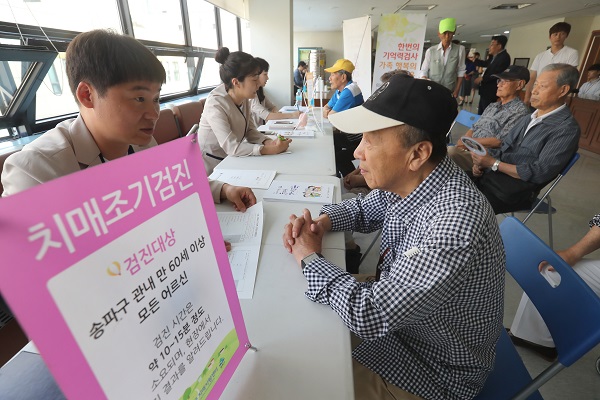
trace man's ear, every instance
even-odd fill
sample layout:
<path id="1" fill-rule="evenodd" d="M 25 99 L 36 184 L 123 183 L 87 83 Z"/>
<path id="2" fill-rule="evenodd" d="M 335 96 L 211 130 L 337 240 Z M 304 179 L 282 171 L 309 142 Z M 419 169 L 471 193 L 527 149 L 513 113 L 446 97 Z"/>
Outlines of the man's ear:
<path id="1" fill-rule="evenodd" d="M 562 85 L 560 89 L 559 99 L 569 94 L 570 90 L 570 86 L 568 85 Z"/>
<path id="2" fill-rule="evenodd" d="M 83 107 L 90 108 L 94 108 L 94 96 L 96 92 L 92 85 L 86 82 L 82 81 L 78 85 L 76 89 L 76 97 L 78 101 Z"/>
<path id="3" fill-rule="evenodd" d="M 433 150 L 433 146 L 432 142 L 428 141 L 421 141 L 413 146 L 412 151 L 412 157 L 410 161 L 410 169 L 414 171 L 418 171 L 424 163 L 425 164 L 430 158 Z"/>

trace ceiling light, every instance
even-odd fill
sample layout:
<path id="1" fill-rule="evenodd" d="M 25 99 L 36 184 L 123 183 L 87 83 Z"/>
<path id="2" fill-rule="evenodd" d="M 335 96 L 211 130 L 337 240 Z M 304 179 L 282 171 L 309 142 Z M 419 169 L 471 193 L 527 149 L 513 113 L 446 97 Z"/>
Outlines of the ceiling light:
<path id="1" fill-rule="evenodd" d="M 508 34 L 511 32 L 507 30 L 508 31 L 504 31 L 504 34 Z"/>
<path id="2" fill-rule="evenodd" d="M 497 6 L 491 8 L 491 10 L 520 10 L 520 9 L 528 7 L 536 3 L 510 3 L 508 4 L 501 4 Z"/>
<path id="3" fill-rule="evenodd" d="M 438 6 L 435 4 L 431 5 L 406 5 L 400 8 L 400 9 L 404 10 L 413 11 L 428 11 Z"/>

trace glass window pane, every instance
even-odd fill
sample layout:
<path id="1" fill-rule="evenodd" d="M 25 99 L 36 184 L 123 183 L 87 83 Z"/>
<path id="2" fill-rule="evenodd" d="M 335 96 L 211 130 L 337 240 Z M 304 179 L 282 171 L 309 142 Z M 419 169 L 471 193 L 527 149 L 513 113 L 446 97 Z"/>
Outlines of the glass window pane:
<path id="1" fill-rule="evenodd" d="M 137 39 L 147 40 L 175 44 L 185 44 L 180 4 L 179 0 L 129 0 L 129 7 L 133 25 L 134 35 Z"/>
<path id="2" fill-rule="evenodd" d="M 251 54 L 251 50 L 250 23 L 249 21 L 244 19 L 240 19 L 241 26 L 241 30 L 242 48 L 243 51 Z"/>
<path id="3" fill-rule="evenodd" d="M 215 11 L 215 6 L 203 0 L 193 0 L 187 2 L 190 22 L 190 27 L 192 42 L 192 46 L 202 47 L 216 50 L 218 46 Z"/>
<path id="4" fill-rule="evenodd" d="M 65 62 L 65 52 L 61 52 L 54 61 L 52 66 L 46 75 L 42 83 L 36 93 L 36 114 L 35 119 L 37 120 L 78 112 L 78 106 L 70 90 L 66 73 Z"/>
<path id="5" fill-rule="evenodd" d="M 238 34 L 237 25 L 237 17 L 233 14 L 229 12 L 222 9 L 219 9 L 221 25 L 222 44 L 224 47 L 228 47 L 231 52 L 239 50 Z"/>
<path id="6" fill-rule="evenodd" d="M 71 0 L 39 0 L 35 1 L 11 0 L 0 2 L 0 15 L 3 21 L 38 26 L 82 32 L 100 28 L 111 28 L 120 33 L 122 32 L 116 0 L 75 1 Z"/>
<path id="7" fill-rule="evenodd" d="M 0 129 L 0 139 L 2 139 L 10 137 L 10 131 L 7 129 Z"/>
<path id="8" fill-rule="evenodd" d="M 38 63 L 25 61 L 6 61 L 0 64 L 0 76 L 3 79 L 0 83 L 0 115 L 7 115 L 8 108 L 14 100 L 18 90 L 23 83 L 23 79 L 27 74 L 30 68 L 32 68 Z"/>
<path id="9" fill-rule="evenodd" d="M 219 73 L 219 69 L 220 65 L 216 62 L 214 58 L 205 57 L 202 72 L 200 78 L 199 84 L 199 88 L 204 88 L 218 85 L 222 83 L 220 77 Z"/>
<path id="10" fill-rule="evenodd" d="M 158 56 L 157 58 L 161 61 L 166 72 L 166 82 L 161 89 L 161 96 L 188 91 L 190 90 L 196 65 L 197 65 L 198 58 L 194 57 L 188 57 L 187 60 L 183 57 L 171 56 Z"/>

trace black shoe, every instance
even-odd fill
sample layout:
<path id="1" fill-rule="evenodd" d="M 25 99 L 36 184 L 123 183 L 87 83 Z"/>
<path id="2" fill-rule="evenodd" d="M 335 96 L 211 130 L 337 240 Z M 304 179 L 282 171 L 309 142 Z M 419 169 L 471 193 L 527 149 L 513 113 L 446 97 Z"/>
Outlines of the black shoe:
<path id="1" fill-rule="evenodd" d="M 511 340 L 514 345 L 529 349 L 547 361 L 552 362 L 556 361 L 557 355 L 557 351 L 555 347 L 549 347 L 530 342 L 524 339 L 517 337 L 512 334 L 507 327 L 507 332 Z"/>

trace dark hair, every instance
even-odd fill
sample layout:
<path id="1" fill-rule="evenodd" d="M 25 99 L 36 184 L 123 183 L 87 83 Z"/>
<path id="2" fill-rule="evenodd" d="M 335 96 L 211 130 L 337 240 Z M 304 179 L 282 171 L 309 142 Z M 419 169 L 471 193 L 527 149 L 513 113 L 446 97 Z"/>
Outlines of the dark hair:
<path id="1" fill-rule="evenodd" d="M 565 32 L 567 36 L 569 35 L 571 30 L 571 26 L 569 23 L 563 22 L 559 22 L 555 24 L 549 29 L 549 36 L 555 33 L 561 32 Z"/>
<path id="2" fill-rule="evenodd" d="M 264 72 L 268 72 L 269 68 L 269 63 L 265 60 L 261 58 L 257 57 L 254 59 L 256 59 L 260 67 L 260 73 Z M 264 101 L 265 97 L 264 90 L 262 86 L 257 90 L 257 94 L 260 104 Z"/>
<path id="3" fill-rule="evenodd" d="M 307 66 L 306 62 L 302 61 L 301 60 L 298 64 L 298 67 L 307 67 Z"/>
<path id="4" fill-rule="evenodd" d="M 258 61 L 251 55 L 242 51 L 238 51 L 231 53 L 227 47 L 222 47 L 217 52 L 214 59 L 221 65 L 219 71 L 220 77 L 225 86 L 226 90 L 230 90 L 232 87 L 232 79 L 236 78 L 242 83 L 247 76 L 259 73 L 260 69 Z"/>
<path id="5" fill-rule="evenodd" d="M 429 159 L 434 162 L 439 162 L 447 155 L 447 146 L 445 133 L 431 134 L 422 129 L 409 125 L 399 125 L 397 132 L 404 147 L 407 148 L 424 141 L 428 141 L 432 143 L 432 152 Z"/>
<path id="6" fill-rule="evenodd" d="M 600 64 L 594 64 L 588 68 L 588 71 L 600 71 Z"/>
<path id="7" fill-rule="evenodd" d="M 503 50 L 504 49 L 508 41 L 508 38 L 504 35 L 496 35 L 491 38 L 492 41 L 495 41 L 502 46 Z"/>
<path id="8" fill-rule="evenodd" d="M 478 52 L 474 52 L 473 54 L 478 56 L 479 57 L 482 55 Z"/>
<path id="9" fill-rule="evenodd" d="M 352 81 L 352 74 L 349 72 L 345 70 L 339 70 L 334 73 L 347 76 L 346 77 L 346 81 L 348 82 Z"/>
<path id="10" fill-rule="evenodd" d="M 80 82 L 85 81 L 92 85 L 98 92 L 99 96 L 103 96 L 110 87 L 123 83 L 141 80 L 162 83 L 166 82 L 166 75 L 164 67 L 152 52 L 137 40 L 129 36 L 119 34 L 109 30 L 98 29 L 78 34 L 69 44 L 66 51 L 66 70 L 70 88 L 77 102 L 76 90 Z"/>
<path id="11" fill-rule="evenodd" d="M 559 87 L 564 85 L 568 85 L 570 89 L 569 92 L 572 92 L 576 87 L 578 81 L 579 75 L 578 70 L 574 67 L 568 64 L 560 63 L 556 63 L 554 64 L 550 64 L 543 68 L 541 72 L 552 71 L 559 71 L 556 82 Z"/>

